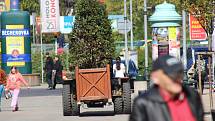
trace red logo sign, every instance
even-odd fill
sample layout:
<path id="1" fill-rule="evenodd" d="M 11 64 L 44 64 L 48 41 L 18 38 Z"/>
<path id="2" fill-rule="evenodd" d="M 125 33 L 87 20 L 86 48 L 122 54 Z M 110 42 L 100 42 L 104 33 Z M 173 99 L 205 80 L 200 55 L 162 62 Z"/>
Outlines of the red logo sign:
<path id="1" fill-rule="evenodd" d="M 207 35 L 205 31 L 199 22 L 193 15 L 189 15 L 189 19 L 190 31 L 190 40 L 206 40 L 207 39 Z"/>

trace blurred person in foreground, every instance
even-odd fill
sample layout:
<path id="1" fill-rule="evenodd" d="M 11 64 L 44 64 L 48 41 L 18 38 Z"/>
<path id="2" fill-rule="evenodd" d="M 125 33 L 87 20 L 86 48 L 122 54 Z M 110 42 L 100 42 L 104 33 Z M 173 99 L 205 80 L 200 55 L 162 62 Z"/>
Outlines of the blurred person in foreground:
<path id="1" fill-rule="evenodd" d="M 183 64 L 179 60 L 174 57 L 167 55 L 168 56 L 163 56 L 154 61 L 151 75 L 151 79 L 155 84 L 147 92 L 142 94 L 135 99 L 132 112 L 130 116 L 130 121 L 203 121 L 204 113 L 202 103 L 199 94 L 192 89 L 182 84 L 183 76 Z"/>

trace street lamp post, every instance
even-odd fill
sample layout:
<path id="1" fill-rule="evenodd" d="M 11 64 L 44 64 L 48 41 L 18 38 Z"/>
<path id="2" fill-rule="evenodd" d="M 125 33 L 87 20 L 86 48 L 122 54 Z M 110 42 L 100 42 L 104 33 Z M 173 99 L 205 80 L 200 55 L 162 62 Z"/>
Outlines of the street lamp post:
<path id="1" fill-rule="evenodd" d="M 130 14 L 131 28 L 131 50 L 134 50 L 133 41 L 133 11 L 132 0 L 130 0 Z"/>
<path id="2" fill-rule="evenodd" d="M 184 71 L 184 79 L 183 79 L 186 84 L 187 84 L 187 79 L 188 81 L 187 76 L 187 51 L 186 36 L 186 11 L 184 10 L 182 10 L 182 15 L 183 21 L 182 19 L 183 23 L 182 21 L 183 25 L 183 57 Z"/>
<path id="3" fill-rule="evenodd" d="M 148 22 L 147 17 L 147 0 L 144 0 L 144 34 L 145 48 L 145 78 L 147 82 L 147 89 L 149 89 L 150 85 L 149 77 L 148 66 L 148 42 L 147 44 L 148 38 L 148 30 L 147 32 L 148 25 L 147 20 Z"/>
<path id="4" fill-rule="evenodd" d="M 128 73 L 128 43 L 127 30 L 127 7 L 126 3 L 127 5 L 127 0 L 124 0 L 124 23 L 125 27 L 124 25 L 125 37 L 125 55 L 126 69 L 126 73 Z"/>
<path id="5" fill-rule="evenodd" d="M 34 45 L 36 43 L 35 39 L 36 41 L 35 36 L 35 29 L 36 17 L 36 13 L 34 11 L 32 14 L 33 23 L 32 21 L 33 29 L 33 41 Z"/>

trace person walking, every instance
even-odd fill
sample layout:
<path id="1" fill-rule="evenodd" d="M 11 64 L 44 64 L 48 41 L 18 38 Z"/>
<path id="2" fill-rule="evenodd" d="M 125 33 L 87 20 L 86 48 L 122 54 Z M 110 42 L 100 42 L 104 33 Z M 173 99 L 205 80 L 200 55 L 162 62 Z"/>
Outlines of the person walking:
<path id="1" fill-rule="evenodd" d="M 50 89 L 51 90 L 53 86 L 52 79 L 52 72 L 54 63 L 52 57 L 51 58 L 48 52 L 46 53 L 46 57 L 45 68 L 44 68 L 46 75 L 46 80 L 48 84 L 48 89 Z"/>
<path id="2" fill-rule="evenodd" d="M 125 77 L 125 65 L 121 62 L 121 58 L 119 57 L 117 57 L 116 60 L 116 62 L 113 66 L 113 72 L 115 76 L 115 78 L 121 78 Z"/>
<path id="3" fill-rule="evenodd" d="M 12 100 L 11 104 L 12 110 L 13 112 L 18 111 L 19 107 L 18 106 L 18 98 L 20 91 L 22 83 L 23 84 L 28 87 L 28 89 L 30 88 L 28 83 L 19 72 L 15 66 L 12 66 L 11 69 L 10 74 L 8 75 L 6 87 L 5 91 L 10 91 L 12 94 Z"/>
<path id="4" fill-rule="evenodd" d="M 4 90 L 4 86 L 6 86 L 7 75 L 5 74 L 4 70 L 0 69 L 0 113 L 1 111 L 1 100 L 2 94 Z"/>
<path id="5" fill-rule="evenodd" d="M 56 56 L 54 60 L 53 75 L 51 76 L 54 76 L 54 80 L 53 89 L 56 89 L 56 84 L 58 83 L 62 83 L 62 73 L 63 67 L 60 60 L 58 56 Z"/>
<path id="6" fill-rule="evenodd" d="M 139 95 L 134 101 L 133 108 L 132 112 L 130 116 L 130 121 L 204 121 L 204 114 L 203 107 L 199 93 L 189 87 L 182 84 L 183 76 L 184 71 L 182 62 L 172 56 L 167 55 L 160 57 L 154 61 L 151 74 L 151 79 L 154 83 L 152 87 L 146 92 Z"/>

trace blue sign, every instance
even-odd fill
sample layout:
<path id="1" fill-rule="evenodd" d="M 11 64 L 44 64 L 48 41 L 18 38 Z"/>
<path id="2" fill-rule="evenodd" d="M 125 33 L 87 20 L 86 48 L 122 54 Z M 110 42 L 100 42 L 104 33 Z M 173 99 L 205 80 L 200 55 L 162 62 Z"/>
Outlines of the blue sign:
<path id="1" fill-rule="evenodd" d="M 30 36 L 30 30 L 28 29 L 2 29 L 2 34 L 1 32 L 2 37 L 13 36 Z"/>
<path id="2" fill-rule="evenodd" d="M 73 28 L 74 27 L 74 23 L 75 17 L 73 16 L 65 16 L 64 19 L 64 28 Z"/>
<path id="3" fill-rule="evenodd" d="M 124 19 L 124 15 L 110 15 L 109 14 L 108 19 L 111 20 Z"/>
<path id="4" fill-rule="evenodd" d="M 22 54 L 15 56 L 11 54 L 2 54 L 2 61 L 3 63 L 12 62 L 31 62 L 31 54 Z"/>
<path id="5" fill-rule="evenodd" d="M 60 19 L 60 29 L 61 33 L 67 34 L 71 33 L 73 28 L 74 28 L 75 18 L 75 16 L 61 16 Z M 108 19 L 112 21 L 112 29 L 115 29 L 116 31 L 117 25 L 117 20 L 122 19 L 124 19 L 124 15 L 110 15 L 109 14 Z"/>
<path id="6" fill-rule="evenodd" d="M 61 16 L 60 21 L 60 29 L 61 33 L 65 33 L 66 34 L 71 33 L 73 28 L 74 28 L 75 16 Z"/>
<path id="7" fill-rule="evenodd" d="M 19 2 L 20 4 L 19 0 L 10 0 L 10 9 L 13 10 L 19 10 Z"/>

